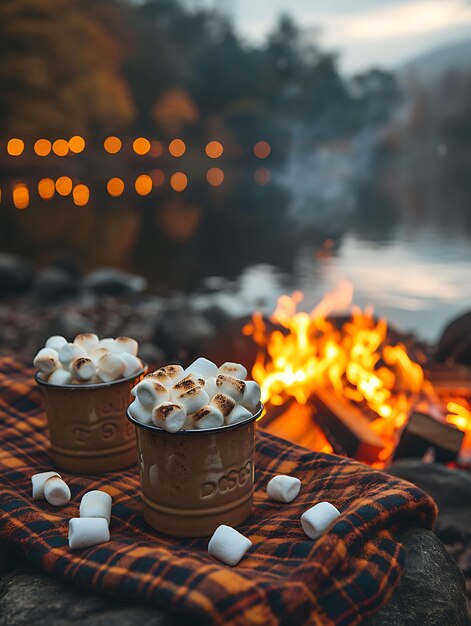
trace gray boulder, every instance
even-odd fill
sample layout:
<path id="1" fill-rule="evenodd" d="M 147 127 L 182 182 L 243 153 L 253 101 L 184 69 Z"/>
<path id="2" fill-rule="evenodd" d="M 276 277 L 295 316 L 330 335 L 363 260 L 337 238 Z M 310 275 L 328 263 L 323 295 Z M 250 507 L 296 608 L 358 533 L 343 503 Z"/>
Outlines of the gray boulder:
<path id="1" fill-rule="evenodd" d="M 30 262 L 18 256 L 6 253 L 0 253 L 0 297 L 23 294 L 30 288 L 33 282 L 33 277 L 34 273 Z"/>
<path id="2" fill-rule="evenodd" d="M 146 279 L 140 276 L 128 273 L 117 268 L 109 267 L 105 267 L 93 271 L 84 277 L 84 287 L 96 294 L 116 296 L 133 294 L 143 292 L 147 287 L 147 283 Z"/>

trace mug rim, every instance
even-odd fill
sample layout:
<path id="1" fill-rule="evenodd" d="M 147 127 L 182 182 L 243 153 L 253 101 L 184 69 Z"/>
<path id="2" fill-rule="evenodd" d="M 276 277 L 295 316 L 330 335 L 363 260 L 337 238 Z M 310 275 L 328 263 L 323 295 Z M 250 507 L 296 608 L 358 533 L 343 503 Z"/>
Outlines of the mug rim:
<path id="1" fill-rule="evenodd" d="M 149 367 L 147 363 L 143 362 L 143 367 L 135 373 L 127 377 L 114 380 L 113 381 L 87 384 L 76 384 L 58 385 L 39 378 L 40 371 L 35 374 L 35 379 L 38 384 L 55 389 L 61 389 L 77 391 L 84 390 L 89 390 L 107 388 L 118 384 L 136 379 L 146 373 Z"/>
<path id="2" fill-rule="evenodd" d="M 169 436 L 180 435 L 199 435 L 223 432 L 251 423 L 261 417 L 264 409 L 263 403 L 259 402 L 254 413 L 248 418 L 232 424 L 219 426 L 214 428 L 196 429 L 179 430 L 173 433 L 167 431 L 152 424 L 145 424 L 135 419 L 130 413 L 128 407 L 126 410 L 126 415 L 128 420 L 137 427 L 157 433 L 164 433 Z"/>

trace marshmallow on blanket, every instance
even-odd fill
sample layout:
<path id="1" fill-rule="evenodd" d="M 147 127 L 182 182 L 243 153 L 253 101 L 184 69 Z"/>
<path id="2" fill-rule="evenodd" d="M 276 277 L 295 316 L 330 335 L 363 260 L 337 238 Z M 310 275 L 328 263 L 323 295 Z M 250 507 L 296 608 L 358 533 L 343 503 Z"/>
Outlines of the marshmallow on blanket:
<path id="1" fill-rule="evenodd" d="M 247 408 L 253 408 L 257 407 L 260 402 L 261 398 L 261 390 L 260 386 L 257 382 L 253 381 L 245 381 L 245 389 L 241 404 Z"/>
<path id="2" fill-rule="evenodd" d="M 69 524 L 69 535 L 68 533 L 69 547 L 72 550 L 79 549 L 93 546 L 102 543 L 108 542 L 110 538 L 108 523 L 105 518 L 97 517 L 82 517 L 70 519 Z"/>
<path id="3" fill-rule="evenodd" d="M 48 338 L 45 344 L 45 348 L 50 348 L 54 350 L 58 353 L 60 351 L 61 347 L 67 343 L 67 341 L 63 336 L 55 335 Z"/>
<path id="4" fill-rule="evenodd" d="M 176 402 L 183 407 L 188 415 L 191 415 L 209 403 L 209 397 L 202 386 L 197 385 L 180 394 L 175 398 Z"/>
<path id="5" fill-rule="evenodd" d="M 55 477 L 62 478 L 57 472 L 53 471 L 47 471 L 45 472 L 37 473 L 31 477 L 32 487 L 32 495 L 33 499 L 37 500 L 41 500 L 45 499 L 44 494 L 44 486 L 46 482 L 49 478 Z"/>
<path id="6" fill-rule="evenodd" d="M 225 525 L 220 525 L 215 531 L 208 544 L 208 553 L 212 556 L 225 563 L 232 566 L 236 565 L 242 558 L 252 545 L 252 542 L 232 527 Z"/>
<path id="7" fill-rule="evenodd" d="M 243 381 L 233 377 L 233 376 L 221 374 L 217 376 L 216 381 L 218 392 L 226 394 L 233 398 L 236 402 L 240 402 L 243 398 L 246 387 L 246 383 Z"/>
<path id="8" fill-rule="evenodd" d="M 247 409 L 241 405 L 236 405 L 233 409 L 225 418 L 225 423 L 228 425 L 234 424 L 252 417 L 253 414 Z"/>
<path id="9" fill-rule="evenodd" d="M 111 352 L 109 352 L 102 355 L 97 362 L 97 376 L 104 382 L 110 382 L 118 379 L 122 377 L 125 369 L 125 362 L 119 355 Z"/>
<path id="10" fill-rule="evenodd" d="M 237 363 L 230 362 L 226 362 L 219 367 L 217 374 L 228 375 L 241 380 L 245 380 L 247 376 L 247 372 L 246 368 L 242 365 Z"/>
<path id="11" fill-rule="evenodd" d="M 220 410 L 214 406 L 209 405 L 203 407 L 193 414 L 193 424 L 196 429 L 214 428 L 222 426 L 224 423 L 224 417 Z"/>
<path id="12" fill-rule="evenodd" d="M 176 432 L 184 426 L 187 416 L 184 408 L 179 404 L 168 402 L 164 402 L 152 410 L 152 421 L 154 425 L 163 429 L 169 432 Z"/>
<path id="13" fill-rule="evenodd" d="M 218 367 L 211 361 L 203 357 L 200 357 L 193 362 L 190 366 L 185 369 L 185 375 L 192 373 L 198 378 L 199 377 L 206 379 L 213 376 L 217 376 Z"/>
<path id="14" fill-rule="evenodd" d="M 54 349 L 47 347 L 40 349 L 34 359 L 33 364 L 41 373 L 48 374 L 52 372 L 61 366 L 58 359 L 58 353 Z"/>
<path id="15" fill-rule="evenodd" d="M 306 511 L 301 517 L 301 523 L 306 535 L 312 539 L 316 539 L 318 537 L 341 515 L 337 508 L 328 502 L 320 502 Z"/>
<path id="16" fill-rule="evenodd" d="M 72 374 L 67 370 L 60 368 L 52 372 L 48 378 L 48 382 L 55 385 L 67 385 L 71 384 L 72 380 Z"/>
<path id="17" fill-rule="evenodd" d="M 58 476 L 53 476 L 47 479 L 44 484 L 44 497 L 48 503 L 54 506 L 62 506 L 68 503 L 71 498 L 71 491 L 67 484 Z"/>
<path id="18" fill-rule="evenodd" d="M 81 381 L 89 381 L 95 375 L 96 371 L 96 367 L 94 362 L 88 357 L 78 357 L 71 362 L 71 372 Z"/>
<path id="19" fill-rule="evenodd" d="M 107 520 L 108 524 L 110 523 L 111 510 L 112 506 L 112 499 L 110 495 L 103 491 L 99 490 L 92 490 L 92 491 L 85 493 L 80 502 L 80 517 L 85 518 L 103 518 Z"/>
<path id="20" fill-rule="evenodd" d="M 137 385 L 136 392 L 137 397 L 142 405 L 152 407 L 156 405 L 169 400 L 170 398 L 170 393 L 157 379 L 150 377 L 146 377 Z"/>
<path id="21" fill-rule="evenodd" d="M 89 354 L 99 347 L 99 339 L 97 335 L 93 333 L 83 333 L 77 335 L 74 340 L 74 344 L 79 346 L 85 350 L 87 354 Z"/>
<path id="22" fill-rule="evenodd" d="M 132 417 L 138 421 L 144 424 L 152 424 L 152 407 L 144 407 L 140 402 L 138 398 L 135 399 L 129 406 L 128 410 Z"/>
<path id="23" fill-rule="evenodd" d="M 270 498 L 279 502 L 290 503 L 298 496 L 301 486 L 301 482 L 298 478 L 287 475 L 277 475 L 268 482 L 266 490 Z"/>

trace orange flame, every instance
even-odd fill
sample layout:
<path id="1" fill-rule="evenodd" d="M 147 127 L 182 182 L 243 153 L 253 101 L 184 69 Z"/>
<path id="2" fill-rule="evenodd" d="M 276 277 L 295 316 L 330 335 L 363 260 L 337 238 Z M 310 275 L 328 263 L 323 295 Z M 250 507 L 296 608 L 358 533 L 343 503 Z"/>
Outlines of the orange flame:
<path id="1" fill-rule="evenodd" d="M 291 398 L 303 406 L 321 385 L 361 406 L 371 418 L 370 427 L 383 439 L 385 446 L 380 458 L 385 461 L 394 450 L 394 435 L 406 422 L 411 409 L 426 398 L 430 401 L 437 402 L 432 385 L 425 378 L 422 366 L 410 356 L 405 345 L 401 343 L 392 344 L 388 334 L 388 327 L 385 319 L 375 320 L 372 307 L 363 310 L 351 306 L 353 291 L 351 283 L 343 282 L 333 292 L 326 295 L 320 303 L 309 313 L 296 310 L 304 295 L 298 291 L 290 297 L 285 295 L 279 298 L 276 309 L 269 319 L 276 328 L 269 328 L 261 313 L 255 312 L 251 321 L 243 329 L 243 334 L 250 336 L 259 347 L 252 371 L 253 378 L 260 384 L 265 405 L 282 406 Z M 464 408 L 449 407 L 448 421 L 471 434 L 471 410 L 464 414 Z M 347 321 L 335 324 L 335 319 L 328 316 L 341 311 L 351 311 Z"/>

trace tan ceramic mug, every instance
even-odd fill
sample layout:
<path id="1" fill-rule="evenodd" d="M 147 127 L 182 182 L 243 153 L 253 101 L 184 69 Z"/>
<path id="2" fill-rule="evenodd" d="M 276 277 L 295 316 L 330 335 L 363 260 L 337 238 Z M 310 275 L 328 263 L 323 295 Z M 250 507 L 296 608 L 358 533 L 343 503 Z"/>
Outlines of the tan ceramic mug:
<path id="1" fill-rule="evenodd" d="M 36 381 L 43 387 L 50 438 L 50 456 L 58 467 L 72 473 L 97 473 L 117 470 L 127 467 L 136 461 L 136 446 L 134 430 L 126 419 L 126 410 L 132 398 L 131 389 L 140 381 L 147 371 L 147 364 L 140 371 L 130 377 L 106 383 L 66 385 L 55 385 L 47 382 L 36 375 Z"/>
<path id="2" fill-rule="evenodd" d="M 264 407 L 260 404 L 256 412 L 248 419 L 235 424 L 212 429 L 190 430 L 171 433 L 152 425 L 143 424 L 133 418 L 128 411 L 128 418 L 136 430 L 142 501 L 144 505 L 143 511 L 146 521 L 155 529 L 166 534 L 175 536 L 200 537 L 211 535 L 221 523 L 235 527 L 242 523 L 251 513 L 253 504 L 255 447 L 255 422 L 261 415 Z"/>

